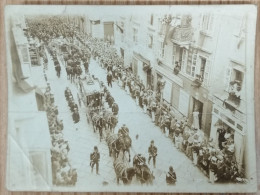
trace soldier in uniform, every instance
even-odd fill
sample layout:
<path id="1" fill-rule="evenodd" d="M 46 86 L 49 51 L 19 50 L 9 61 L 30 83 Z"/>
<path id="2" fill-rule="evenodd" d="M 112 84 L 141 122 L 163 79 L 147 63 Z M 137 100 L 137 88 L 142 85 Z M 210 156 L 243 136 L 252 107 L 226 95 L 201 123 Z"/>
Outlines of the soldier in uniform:
<path id="1" fill-rule="evenodd" d="M 93 169 L 96 164 L 96 174 L 100 175 L 99 174 L 99 167 L 100 153 L 99 154 L 97 146 L 94 146 L 94 152 L 90 154 L 90 160 L 91 160 L 90 164 L 91 168 L 91 172 L 93 172 Z"/>
<path id="2" fill-rule="evenodd" d="M 157 152 L 157 148 L 154 144 L 154 139 L 153 141 L 152 139 L 151 144 L 148 149 L 149 156 L 148 160 L 148 164 L 150 164 L 150 160 L 153 158 L 153 165 L 155 169 L 156 165 L 156 160 Z"/>
<path id="3" fill-rule="evenodd" d="M 57 73 L 57 77 L 60 78 L 61 67 L 58 63 L 55 67 L 56 73 Z"/>
<path id="4" fill-rule="evenodd" d="M 169 169 L 168 173 L 166 175 L 166 183 L 169 185 L 175 185 L 177 178 L 176 179 L 176 174 L 172 166 L 170 166 Z"/>
<path id="5" fill-rule="evenodd" d="M 137 172 L 141 173 L 141 167 L 146 164 L 146 159 L 142 154 L 138 154 L 134 156 L 133 161 L 133 166 L 137 171 Z"/>
<path id="6" fill-rule="evenodd" d="M 119 129 L 118 134 L 124 136 L 129 135 L 129 129 L 128 128 L 124 123 L 123 126 Z"/>
<path id="7" fill-rule="evenodd" d="M 112 105 L 112 111 L 114 115 L 117 115 L 119 110 L 119 109 L 118 105 L 114 102 Z"/>
<path id="8" fill-rule="evenodd" d="M 107 75 L 107 81 L 108 87 L 109 85 L 112 89 L 112 79 L 113 77 L 111 72 L 109 71 Z"/>
<path id="9" fill-rule="evenodd" d="M 80 119 L 80 116 L 78 110 L 75 108 L 72 115 L 74 123 L 78 123 Z"/>

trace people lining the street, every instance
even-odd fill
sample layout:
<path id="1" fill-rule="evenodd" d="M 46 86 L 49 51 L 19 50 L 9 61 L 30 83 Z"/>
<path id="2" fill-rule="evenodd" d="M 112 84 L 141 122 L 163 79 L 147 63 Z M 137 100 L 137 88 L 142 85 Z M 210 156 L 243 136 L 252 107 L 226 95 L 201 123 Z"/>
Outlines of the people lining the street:
<path id="1" fill-rule="evenodd" d="M 169 185 L 175 185 L 175 184 L 177 180 L 176 174 L 172 166 L 171 167 L 170 165 L 169 170 L 166 175 L 166 183 Z"/>
<path id="2" fill-rule="evenodd" d="M 77 171 L 71 166 L 69 162 L 68 155 L 70 148 L 68 141 L 64 140 L 62 131 L 64 130 L 63 120 L 58 118 L 58 107 L 54 105 L 54 100 L 51 100 L 51 97 L 53 97 L 53 93 L 52 95 L 50 87 L 48 84 L 44 97 L 44 103 L 47 114 L 48 123 L 51 136 L 52 144 L 51 152 L 52 172 L 53 183 L 56 185 L 61 186 L 75 185 L 77 181 Z"/>
<path id="3" fill-rule="evenodd" d="M 241 176 L 239 173 L 234 154 L 235 151 L 234 138 L 230 129 L 219 128 L 217 131 L 219 139 L 217 144 L 213 144 L 212 141 L 202 134 L 198 124 L 194 127 L 189 123 L 187 118 L 178 118 L 170 105 L 162 101 L 160 88 L 156 92 L 152 86 L 145 86 L 142 80 L 134 74 L 131 67 L 125 67 L 123 59 L 111 45 L 102 40 L 95 38 L 89 36 L 85 37 L 78 32 L 75 26 L 71 25 L 62 17 L 47 17 L 40 20 L 36 19 L 26 20 L 28 27 L 28 37 L 38 40 L 42 48 L 46 48 L 52 57 L 57 75 L 60 79 L 61 71 L 61 66 L 57 57 L 61 57 L 64 61 L 67 77 L 72 83 L 80 83 L 80 75 L 84 74 L 81 68 L 82 64 L 87 74 L 89 74 L 89 65 L 91 57 L 98 62 L 101 67 L 107 72 L 107 85 L 112 87 L 112 82 L 114 81 L 133 98 L 137 106 L 143 109 L 143 112 L 151 117 L 151 121 L 162 130 L 163 133 L 172 140 L 176 148 L 185 153 L 192 161 L 194 165 L 199 167 L 205 174 L 209 176 L 211 182 L 222 181 L 234 181 Z M 69 151 L 68 143 L 64 142 L 62 131 L 64 127 L 62 121 L 58 117 L 58 110 L 55 106 L 54 97 L 49 85 L 44 95 L 50 131 L 53 142 L 52 157 L 52 161 L 54 172 L 53 178 L 57 185 L 62 185 L 67 182 L 74 185 L 77 179 L 76 172 L 68 163 L 67 154 Z M 65 96 L 71 111 L 74 124 L 80 121 L 79 109 L 68 87 L 65 91 Z M 104 88 L 104 98 L 108 105 L 108 109 L 112 111 L 115 116 L 118 115 L 119 108 L 110 92 Z M 152 141 L 148 150 L 149 154 L 148 163 L 153 159 L 153 165 L 156 166 L 157 149 Z M 81 47 L 71 44 L 69 49 L 68 49 L 65 43 L 67 38 L 70 44 L 76 39 L 85 45 Z M 48 61 L 44 49 L 40 49 L 44 64 L 44 70 L 48 69 Z M 53 44 L 55 39 L 59 39 L 64 41 L 63 49 L 57 47 Z M 122 135 L 129 134 L 129 130 L 125 125 L 119 129 L 118 134 Z M 92 171 L 95 164 L 97 174 L 98 172 L 98 161 L 91 157 L 92 165 L 91 163 Z M 170 184 L 174 183 L 169 174 L 166 178 L 166 183 Z M 175 173 L 171 166 L 168 173 Z M 99 154 L 96 147 L 93 151 Z M 93 101 L 93 106 L 97 101 Z M 66 167 L 70 167 L 67 171 Z"/>

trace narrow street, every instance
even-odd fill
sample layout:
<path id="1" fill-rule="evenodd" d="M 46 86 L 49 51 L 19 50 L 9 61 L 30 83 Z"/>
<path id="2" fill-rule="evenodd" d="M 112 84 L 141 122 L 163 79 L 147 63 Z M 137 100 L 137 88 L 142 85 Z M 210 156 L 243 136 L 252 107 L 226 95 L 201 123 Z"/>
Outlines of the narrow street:
<path id="1" fill-rule="evenodd" d="M 55 99 L 55 104 L 58 106 L 60 119 L 62 119 L 64 124 L 64 138 L 69 141 L 70 148 L 69 157 L 72 167 L 76 168 L 78 173 L 78 181 L 75 187 L 82 188 L 87 184 L 90 185 L 103 185 L 111 183 L 116 184 L 116 178 L 113 166 L 113 159 L 108 154 L 108 148 L 105 140 L 99 141 L 99 135 L 93 132 L 93 129 L 87 122 L 85 109 L 83 105 L 79 108 L 80 116 L 80 121 L 78 124 L 74 124 L 72 118 L 72 114 L 69 109 L 64 94 L 65 87 L 70 87 L 74 98 L 77 102 L 77 96 L 78 90 L 75 84 L 71 83 L 67 78 L 64 64 L 62 65 L 61 78 L 57 78 L 52 59 L 50 60 L 49 67 L 47 72 L 48 82 L 50 82 L 51 88 L 54 93 Z M 177 175 L 177 185 L 196 181 L 201 183 L 208 184 L 208 180 L 198 168 L 192 164 L 192 161 L 185 156 L 185 154 L 177 150 L 170 139 L 165 136 L 157 126 L 152 122 L 150 117 L 146 114 L 143 111 L 127 93 L 118 86 L 116 82 L 113 82 L 113 88 L 108 88 L 119 107 L 119 121 L 115 131 L 124 124 L 129 128 L 132 140 L 131 157 L 131 165 L 134 154 L 142 153 L 148 159 L 148 148 L 151 140 L 154 140 L 158 150 L 156 168 L 152 167 L 152 160 L 150 165 L 155 177 L 154 184 L 159 186 L 166 185 L 165 180 L 165 176 L 168 170 L 169 166 L 173 166 Z M 89 164 L 90 160 L 90 153 L 92 152 L 95 145 L 97 145 L 101 154 L 100 165 L 100 175 L 95 175 L 95 170 L 91 174 L 91 169 Z M 92 58 L 89 66 L 90 72 L 104 82 L 107 87 L 105 70 L 100 67 Z M 138 139 L 136 139 L 136 135 L 138 135 Z M 62 64 L 61 59 L 59 64 Z M 48 58 L 50 59 L 49 53 Z"/>
<path id="2" fill-rule="evenodd" d="M 117 126 L 116 131 L 124 124 L 128 127 L 130 132 L 130 136 L 132 139 L 132 144 L 131 157 L 139 153 L 144 154 L 148 161 L 148 149 L 151 140 L 154 140 L 158 150 L 157 163 L 156 161 L 157 167 L 153 169 L 152 164 L 152 159 L 150 166 L 153 170 L 155 178 L 154 183 L 158 185 L 166 185 L 165 176 L 168 171 L 169 166 L 173 166 L 176 172 L 177 176 L 177 185 L 196 181 L 197 182 L 208 184 L 208 178 L 194 165 L 193 165 L 191 160 L 187 158 L 185 154 L 179 151 L 174 146 L 171 140 L 164 135 L 161 131 L 159 127 L 154 124 L 149 116 L 143 112 L 143 111 L 140 107 L 136 105 L 135 101 L 122 89 L 118 86 L 116 82 L 113 82 L 113 88 L 108 88 L 112 95 L 115 99 L 115 101 L 119 106 L 119 117 L 118 115 L 119 122 Z M 100 67 L 97 62 L 92 59 L 90 63 L 90 72 L 95 75 L 106 84 L 106 74 L 105 70 Z M 138 135 L 138 139 L 136 139 L 136 135 Z M 164 154 L 170 154 L 167 156 Z"/>

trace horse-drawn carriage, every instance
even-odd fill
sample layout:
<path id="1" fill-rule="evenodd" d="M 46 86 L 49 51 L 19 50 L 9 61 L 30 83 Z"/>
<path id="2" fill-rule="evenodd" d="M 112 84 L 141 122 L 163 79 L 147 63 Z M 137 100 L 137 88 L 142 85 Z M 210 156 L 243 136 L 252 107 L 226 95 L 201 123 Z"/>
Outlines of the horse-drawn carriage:
<path id="1" fill-rule="evenodd" d="M 104 109 L 103 100 L 103 96 L 104 94 L 100 83 L 98 79 L 93 78 L 93 76 L 89 75 L 88 75 L 84 78 L 79 79 L 80 95 L 81 99 L 84 104 L 86 108 L 86 114 L 88 122 L 88 123 L 92 123 L 93 122 L 92 120 L 94 115 L 100 115 L 101 113 Z"/>

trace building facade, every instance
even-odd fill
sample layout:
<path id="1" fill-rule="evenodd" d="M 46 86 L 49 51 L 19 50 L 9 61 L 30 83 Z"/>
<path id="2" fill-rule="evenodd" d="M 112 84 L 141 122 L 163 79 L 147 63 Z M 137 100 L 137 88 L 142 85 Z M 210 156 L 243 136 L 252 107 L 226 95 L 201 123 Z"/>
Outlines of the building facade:
<path id="1" fill-rule="evenodd" d="M 130 66 L 135 74 L 140 78 L 147 87 L 157 90 L 161 81 L 165 82 L 162 94 L 163 100 L 172 106 L 184 116 L 188 118 L 190 124 L 195 125 L 194 120 L 198 120 L 198 128 L 202 130 L 207 138 L 211 137 L 219 148 L 220 138 L 218 129 L 222 129 L 230 131 L 235 145 L 235 156 L 240 169 L 247 169 L 248 159 L 244 156 L 248 146 L 246 115 L 247 111 L 246 106 L 246 93 L 245 84 L 249 78 L 250 71 L 246 72 L 246 66 L 253 66 L 253 62 L 248 60 L 247 56 L 249 52 L 254 53 L 252 47 L 248 48 L 252 40 L 247 36 L 250 34 L 249 29 L 253 29 L 247 15 L 239 14 L 237 16 L 218 13 L 210 13 L 204 12 L 193 14 L 173 14 L 166 12 L 170 14 L 163 15 L 157 14 L 147 14 L 146 17 L 138 16 L 120 17 L 115 23 L 115 46 L 123 58 L 125 66 Z"/>
<path id="2" fill-rule="evenodd" d="M 42 190 L 51 189 L 52 185 L 51 145 L 48 122 L 46 113 L 43 109 L 43 93 L 46 86 L 46 82 L 42 80 L 44 78 L 42 74 L 42 67 L 36 66 L 32 66 L 29 49 L 30 45 L 25 36 L 23 30 L 25 26 L 24 24 L 24 20 L 18 21 L 13 21 L 7 29 L 8 38 L 7 43 L 10 47 L 10 51 L 7 57 L 8 61 L 7 65 L 9 74 L 8 81 L 9 86 L 8 95 L 10 97 L 8 101 L 8 132 L 7 169 L 6 173 L 7 179 L 7 183 L 6 185 L 8 189 L 25 190 Z"/>

